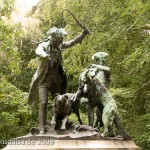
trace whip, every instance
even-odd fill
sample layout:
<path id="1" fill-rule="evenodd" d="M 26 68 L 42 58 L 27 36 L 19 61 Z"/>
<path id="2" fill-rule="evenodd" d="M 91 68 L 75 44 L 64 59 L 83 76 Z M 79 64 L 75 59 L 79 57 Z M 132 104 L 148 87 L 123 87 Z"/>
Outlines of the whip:
<path id="1" fill-rule="evenodd" d="M 83 29 L 86 29 L 89 35 L 90 34 L 91 34 L 89 30 L 77 20 L 77 19 L 70 10 L 66 9 L 65 8 L 62 12 L 62 16 L 63 20 L 67 23 L 69 23 L 69 22 L 66 21 L 64 17 L 64 12 L 67 11 L 73 18 L 76 22 L 78 26 L 79 26 Z M 70 23 L 73 25 L 75 24 Z"/>

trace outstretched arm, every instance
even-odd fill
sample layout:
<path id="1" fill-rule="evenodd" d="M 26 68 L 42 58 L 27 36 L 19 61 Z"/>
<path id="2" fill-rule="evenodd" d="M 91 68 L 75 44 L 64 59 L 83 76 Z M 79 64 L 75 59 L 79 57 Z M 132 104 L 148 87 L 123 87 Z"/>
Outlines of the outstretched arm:
<path id="1" fill-rule="evenodd" d="M 102 71 L 110 71 L 110 68 L 106 66 L 99 65 L 95 64 L 91 64 L 89 67 L 97 68 L 98 69 Z"/>
<path id="2" fill-rule="evenodd" d="M 79 43 L 82 43 L 82 41 L 85 37 L 88 33 L 89 35 L 89 31 L 85 28 L 82 33 L 82 34 L 76 37 L 72 40 L 65 42 L 63 42 L 62 47 L 62 49 L 68 48 L 73 46 Z"/>

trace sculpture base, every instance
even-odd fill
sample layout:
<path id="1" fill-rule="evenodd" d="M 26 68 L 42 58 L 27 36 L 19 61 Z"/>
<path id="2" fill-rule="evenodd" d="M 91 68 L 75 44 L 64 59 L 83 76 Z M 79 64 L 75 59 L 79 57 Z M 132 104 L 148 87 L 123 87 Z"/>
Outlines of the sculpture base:
<path id="1" fill-rule="evenodd" d="M 72 150 L 70 149 L 79 150 L 141 150 L 141 148 L 137 147 L 134 143 L 133 141 L 126 141 L 121 137 L 112 137 L 114 138 L 109 137 L 105 137 L 101 136 L 101 133 L 97 131 L 98 130 L 89 126 L 81 125 L 80 126 L 76 126 L 75 128 L 68 130 L 51 130 L 51 128 L 47 128 L 50 129 L 44 135 L 38 134 L 37 129 L 32 130 L 32 135 L 31 133 L 25 136 L 20 137 L 10 140 L 8 144 L 3 150 Z"/>
<path id="2" fill-rule="evenodd" d="M 10 141 L 6 147 L 2 150 L 69 150 L 73 149 L 74 150 L 140 150 L 142 149 L 135 145 L 133 141 L 126 141 L 117 139 L 99 140 L 83 140 L 75 139 L 69 140 L 53 139 L 52 136 L 44 135 L 38 135 L 36 136 L 29 135 L 25 136 L 10 140 Z"/>

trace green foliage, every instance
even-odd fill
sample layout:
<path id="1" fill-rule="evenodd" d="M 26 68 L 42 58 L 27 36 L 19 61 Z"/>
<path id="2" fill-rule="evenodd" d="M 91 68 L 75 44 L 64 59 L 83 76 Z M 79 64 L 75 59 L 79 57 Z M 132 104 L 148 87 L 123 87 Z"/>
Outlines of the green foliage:
<path id="1" fill-rule="evenodd" d="M 13 12 L 13 7 L 14 1 L 12 0 L 3 0 L 5 1 L 1 1 L 0 12 L 1 17 L 0 20 L 0 29 L 1 27 L 0 34 L 0 50 L 1 48 L 0 57 L 0 68 L 2 75 L 6 77 L 7 79 L 14 78 L 15 75 L 19 75 L 20 73 L 20 61 L 21 61 L 17 46 L 16 47 L 16 42 L 18 35 L 19 37 L 20 32 L 20 28 L 21 28 L 20 24 L 13 24 L 9 22 L 9 20 L 12 10 Z"/>
<path id="2" fill-rule="evenodd" d="M 8 140 L 14 137 L 23 135 L 29 132 L 31 115 L 31 111 L 29 107 L 26 105 L 27 97 L 28 93 L 24 93 L 20 90 L 19 90 L 14 86 L 11 84 L 7 82 L 5 78 L 1 78 L 0 81 L 0 106 L 1 104 L 0 113 L 0 118 L 1 122 L 0 127 L 0 139 L 3 140 Z M 0 145 L 0 147 L 4 146 L 5 145 Z"/>
<path id="3" fill-rule="evenodd" d="M 145 150 L 149 150 L 150 146 L 150 122 L 149 117 L 150 119 L 150 114 L 145 114 L 145 115 L 134 117 L 136 118 L 130 118 L 128 123 L 126 124 L 128 124 L 128 128 L 129 132 L 131 132 L 133 136 L 132 138 L 136 141 L 135 142 Z"/>
<path id="4" fill-rule="evenodd" d="M 20 136 L 25 134 L 29 131 L 30 127 L 30 123 L 29 121 L 31 117 L 31 112 L 30 108 L 26 105 L 27 97 L 27 93 L 22 92 L 22 90 L 16 88 L 16 86 L 12 84 L 16 79 L 16 77 L 20 75 L 22 67 L 21 69 L 20 63 L 22 62 L 21 57 L 19 50 L 17 46 L 18 40 L 21 33 L 22 28 L 20 24 L 15 24 L 9 21 L 10 17 L 13 7 L 14 1 L 12 0 L 2 0 L 0 3 L 0 16 L 1 14 L 0 23 L 0 50 L 1 48 L 0 57 L 0 71 L 1 69 L 0 76 L 0 106 L 1 104 L 0 113 L 0 118 L 1 122 L 0 127 L 0 139 L 4 141 L 4 140 L 8 140 L 14 137 Z M 5 141 L 4 145 L 0 145 L 0 149 L 8 143 L 6 142 Z"/>
<path id="5" fill-rule="evenodd" d="M 14 9 L 13 5 L 14 7 L 14 0 L 1 0 L 0 5 L 1 5 L 0 10 L 0 16 L 10 17 L 11 14 Z"/>

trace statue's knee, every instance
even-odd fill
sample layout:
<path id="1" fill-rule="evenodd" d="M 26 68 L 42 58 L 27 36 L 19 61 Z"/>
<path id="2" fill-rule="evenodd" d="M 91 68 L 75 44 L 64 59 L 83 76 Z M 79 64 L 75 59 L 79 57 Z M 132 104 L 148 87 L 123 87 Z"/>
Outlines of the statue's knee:
<path id="1" fill-rule="evenodd" d="M 46 109 L 47 107 L 47 102 L 43 101 L 41 101 L 40 104 L 40 108 L 42 109 Z"/>

